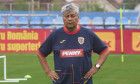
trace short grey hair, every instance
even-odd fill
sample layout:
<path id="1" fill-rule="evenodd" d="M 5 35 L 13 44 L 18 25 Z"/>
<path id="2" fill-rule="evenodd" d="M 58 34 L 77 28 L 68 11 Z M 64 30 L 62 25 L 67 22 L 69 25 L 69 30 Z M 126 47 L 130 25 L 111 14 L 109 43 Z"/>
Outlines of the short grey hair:
<path id="1" fill-rule="evenodd" d="M 67 4 L 62 7 L 61 11 L 62 13 L 67 12 L 67 13 L 73 11 L 77 13 L 78 15 L 79 13 L 79 8 L 76 4 L 72 3 L 68 4 Z"/>

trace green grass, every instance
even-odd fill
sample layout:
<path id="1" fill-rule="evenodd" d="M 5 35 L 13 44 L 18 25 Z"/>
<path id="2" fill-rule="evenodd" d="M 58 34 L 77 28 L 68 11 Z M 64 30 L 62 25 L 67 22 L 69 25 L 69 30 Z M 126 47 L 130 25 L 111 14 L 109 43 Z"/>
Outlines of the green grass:
<path id="1" fill-rule="evenodd" d="M 140 82 L 140 58 L 139 54 L 125 54 L 124 57 L 124 63 L 121 62 L 121 55 L 119 54 L 110 54 L 104 65 L 103 65 L 99 71 L 95 76 L 94 74 L 93 80 L 94 84 L 139 84 Z M 2 55 L 6 55 L 7 57 L 7 78 L 24 78 L 25 75 L 31 75 L 32 77 L 33 78 L 26 80 L 28 81 L 21 81 L 18 83 L 0 83 L 1 84 L 52 84 L 52 81 L 48 78 L 40 64 L 36 54 L 30 53 L 0 53 L 0 57 Z M 3 80 L 3 59 L 0 59 L 0 80 Z M 47 59 L 51 68 L 53 69 L 53 58 L 52 53 L 51 55 L 47 57 Z M 93 53 L 92 60 L 93 58 L 93 63 L 94 65 L 97 59 L 98 59 L 98 55 L 94 54 Z"/>

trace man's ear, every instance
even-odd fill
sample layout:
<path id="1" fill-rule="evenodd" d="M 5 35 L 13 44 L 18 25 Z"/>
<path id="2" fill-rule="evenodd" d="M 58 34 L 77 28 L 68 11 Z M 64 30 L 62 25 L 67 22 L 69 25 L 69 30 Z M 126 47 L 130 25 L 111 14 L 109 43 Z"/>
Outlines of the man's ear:
<path id="1" fill-rule="evenodd" d="M 79 20 L 79 14 L 77 14 L 78 18 Z"/>

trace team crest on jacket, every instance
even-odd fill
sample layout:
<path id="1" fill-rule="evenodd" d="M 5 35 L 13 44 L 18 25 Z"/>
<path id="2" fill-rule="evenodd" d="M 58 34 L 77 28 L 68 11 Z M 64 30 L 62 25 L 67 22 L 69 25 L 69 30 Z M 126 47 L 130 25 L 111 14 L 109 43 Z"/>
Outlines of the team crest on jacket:
<path id="1" fill-rule="evenodd" d="M 78 40 L 79 44 L 84 44 L 84 37 L 78 37 Z"/>

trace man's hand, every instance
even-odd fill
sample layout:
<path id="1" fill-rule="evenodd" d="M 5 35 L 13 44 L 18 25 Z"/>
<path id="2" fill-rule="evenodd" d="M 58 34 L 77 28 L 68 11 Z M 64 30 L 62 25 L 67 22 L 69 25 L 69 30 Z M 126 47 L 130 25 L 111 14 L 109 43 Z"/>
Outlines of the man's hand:
<path id="1" fill-rule="evenodd" d="M 93 67 L 88 71 L 84 77 L 85 79 L 89 79 L 98 72 L 99 68 L 98 70 L 95 66 Z"/>
<path id="2" fill-rule="evenodd" d="M 50 71 L 48 72 L 47 73 L 48 77 L 52 79 L 55 83 L 57 78 L 58 81 L 59 77 L 58 74 L 54 71 Z"/>
<path id="3" fill-rule="evenodd" d="M 97 62 L 95 63 L 98 64 L 101 66 L 103 65 L 109 54 L 109 52 L 108 48 L 107 48 L 104 53 L 101 54 Z M 94 65 L 86 74 L 84 77 L 85 79 L 89 79 L 98 72 L 99 68 L 98 70 Z"/>

